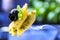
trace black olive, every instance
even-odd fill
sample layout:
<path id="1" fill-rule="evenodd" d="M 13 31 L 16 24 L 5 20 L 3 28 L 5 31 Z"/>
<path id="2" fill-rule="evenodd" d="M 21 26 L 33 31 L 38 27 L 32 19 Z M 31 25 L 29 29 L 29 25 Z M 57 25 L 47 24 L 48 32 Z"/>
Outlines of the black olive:
<path id="1" fill-rule="evenodd" d="M 9 12 L 9 17 L 11 21 L 16 21 L 18 18 L 18 10 L 16 9 L 12 9 L 10 13 Z"/>

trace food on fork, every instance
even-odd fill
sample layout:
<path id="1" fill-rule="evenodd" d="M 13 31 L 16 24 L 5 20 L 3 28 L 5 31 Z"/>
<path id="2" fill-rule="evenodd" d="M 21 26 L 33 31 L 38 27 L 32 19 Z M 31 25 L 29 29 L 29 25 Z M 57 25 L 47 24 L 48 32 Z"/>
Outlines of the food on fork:
<path id="1" fill-rule="evenodd" d="M 14 35 L 20 36 L 29 28 L 30 28 L 33 23 L 34 23 L 36 15 L 36 11 L 34 9 L 33 11 L 29 13 L 28 10 L 28 4 L 26 2 L 25 4 L 21 9 L 19 5 L 18 4 L 16 9 L 12 9 L 9 15 L 10 20 L 12 21 L 9 26 L 9 33 L 13 35 L 11 36 L 16 36 Z"/>

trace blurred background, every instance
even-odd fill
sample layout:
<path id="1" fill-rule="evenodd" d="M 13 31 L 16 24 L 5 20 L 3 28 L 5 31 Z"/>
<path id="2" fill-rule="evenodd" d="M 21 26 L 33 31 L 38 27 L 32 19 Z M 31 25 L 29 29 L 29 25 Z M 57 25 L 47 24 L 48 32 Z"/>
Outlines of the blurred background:
<path id="1" fill-rule="evenodd" d="M 60 40 L 60 0 L 0 0 L 0 40 L 14 40 L 12 39 L 17 40 Z M 36 10 L 36 20 L 32 26 L 33 27 L 29 28 L 26 32 L 25 31 L 21 37 L 17 37 L 17 36 L 12 37 L 8 32 L 8 26 L 11 22 L 11 20 L 9 18 L 9 13 L 11 10 L 12 9 L 16 8 L 18 4 L 19 5 L 22 7 L 25 3 L 28 3 L 28 9 L 29 11 Z"/>
<path id="2" fill-rule="evenodd" d="M 39 24 L 59 24 L 60 22 L 60 0 L 29 0 L 29 10 L 33 9 L 34 10 L 35 8 L 36 12 L 36 22 L 34 23 Z"/>

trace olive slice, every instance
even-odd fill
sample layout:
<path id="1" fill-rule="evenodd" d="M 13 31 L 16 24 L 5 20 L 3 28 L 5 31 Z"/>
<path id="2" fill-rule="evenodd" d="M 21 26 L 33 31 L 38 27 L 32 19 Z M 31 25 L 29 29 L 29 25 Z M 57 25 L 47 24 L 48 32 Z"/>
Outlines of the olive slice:
<path id="1" fill-rule="evenodd" d="M 9 17 L 11 21 L 16 21 L 18 18 L 18 10 L 16 9 L 12 9 L 10 13 L 9 12 Z"/>

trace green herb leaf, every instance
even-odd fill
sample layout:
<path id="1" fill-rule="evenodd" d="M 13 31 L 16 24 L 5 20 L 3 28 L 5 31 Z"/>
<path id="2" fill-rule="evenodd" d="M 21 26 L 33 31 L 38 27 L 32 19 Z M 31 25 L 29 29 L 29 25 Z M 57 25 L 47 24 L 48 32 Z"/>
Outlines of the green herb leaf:
<path id="1" fill-rule="evenodd" d="M 19 13 L 18 14 L 18 19 L 21 20 L 22 18 L 22 13 L 21 9 L 19 5 L 17 5 L 17 9 Z"/>

